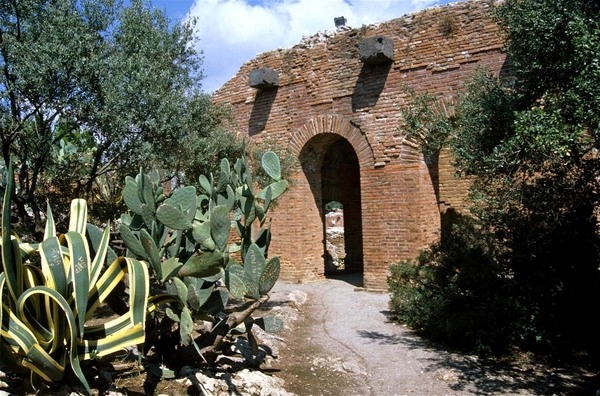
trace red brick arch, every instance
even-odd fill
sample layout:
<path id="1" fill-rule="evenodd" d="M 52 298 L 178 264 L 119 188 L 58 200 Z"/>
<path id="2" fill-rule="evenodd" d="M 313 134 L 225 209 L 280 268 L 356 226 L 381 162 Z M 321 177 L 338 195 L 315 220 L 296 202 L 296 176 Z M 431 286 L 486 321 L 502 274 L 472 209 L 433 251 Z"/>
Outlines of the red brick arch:
<path id="1" fill-rule="evenodd" d="M 350 244 L 363 247 L 363 285 L 370 290 L 386 290 L 390 264 L 416 257 L 419 251 L 439 238 L 443 218 L 451 219 L 447 214 L 463 211 L 469 180 L 456 180 L 450 152 L 444 150 L 437 160 L 424 159 L 419 144 L 408 139 L 398 122 L 399 111 L 412 103 L 406 87 L 418 94 L 426 92 L 441 100 L 437 110 L 450 117 L 452 107 L 445 107 L 446 101 L 455 97 L 463 90 L 477 68 L 484 67 L 502 78 L 512 78 L 511 65 L 503 51 L 503 33 L 490 17 L 492 3 L 479 0 L 464 0 L 357 29 L 338 29 L 332 34 L 319 33 L 290 48 L 266 52 L 245 63 L 236 75 L 212 96 L 215 102 L 232 105 L 233 115 L 242 135 L 277 142 L 299 160 L 290 174 L 290 189 L 281 197 L 279 208 L 273 210 L 273 238 L 270 253 L 281 258 L 281 279 L 292 281 L 306 281 L 324 276 L 324 227 L 323 202 L 339 197 L 347 198 L 345 187 L 360 194 L 360 210 L 346 210 L 345 216 L 352 211 L 358 221 L 345 221 L 345 232 L 363 236 L 362 245 L 358 240 Z M 393 42 L 393 52 L 388 63 L 372 64 L 361 58 L 359 47 L 360 40 L 383 36 Z M 247 84 L 250 73 L 265 68 L 278 73 L 279 83 L 276 88 L 256 90 Z M 452 20 L 457 30 L 450 36 L 443 28 L 443 22 Z M 347 228 L 359 222 L 362 226 L 353 231 Z"/>
<path id="2" fill-rule="evenodd" d="M 352 146 L 356 153 L 361 169 L 370 168 L 374 167 L 374 158 L 373 151 L 365 135 L 346 118 L 342 116 L 334 114 L 326 114 L 314 118 L 308 121 L 293 134 L 289 144 L 289 148 L 297 158 L 300 155 L 301 151 L 307 142 L 316 135 L 324 133 L 332 133 L 337 134 L 345 138 Z"/>

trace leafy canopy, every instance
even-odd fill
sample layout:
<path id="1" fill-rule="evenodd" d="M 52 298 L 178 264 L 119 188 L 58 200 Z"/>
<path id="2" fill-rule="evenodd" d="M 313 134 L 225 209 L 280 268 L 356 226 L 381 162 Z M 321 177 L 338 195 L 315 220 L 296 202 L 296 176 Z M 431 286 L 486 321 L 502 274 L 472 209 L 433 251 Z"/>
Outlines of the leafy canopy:
<path id="1" fill-rule="evenodd" d="M 128 7 L 115 0 L 21 0 L 0 2 L 0 136 L 5 164 L 11 156 L 16 163 L 18 183 L 14 203 L 19 220 L 41 241 L 43 226 L 42 209 L 47 198 L 62 216 L 56 216 L 59 226 L 72 198 L 88 198 L 91 214 L 116 213 L 121 193 L 116 183 L 142 165 L 168 169 L 165 179 L 181 173 L 186 155 L 197 154 L 199 142 L 205 142 L 215 129 L 223 136 L 228 112 L 226 107 L 211 105 L 210 96 L 200 91 L 202 56 L 194 50 L 197 39 L 193 32 L 193 22 L 173 24 L 164 13 L 139 0 L 133 0 Z M 238 143 L 229 135 L 228 145 L 238 147 Z"/>
<path id="2" fill-rule="evenodd" d="M 419 260 L 430 274 L 438 275 L 448 268 L 455 275 L 436 277 L 422 289 L 407 287 L 415 298 L 425 296 L 436 315 L 451 312 L 445 309 L 437 310 L 436 299 L 445 299 L 443 290 L 461 292 L 451 297 L 468 299 L 460 304 L 465 308 L 476 302 L 491 312 L 504 305 L 519 313 L 504 338 L 494 335 L 493 339 L 539 346 L 592 348 L 598 345 L 592 318 L 600 305 L 597 292 L 600 281 L 598 270 L 600 247 L 598 219 L 600 169 L 598 157 L 600 125 L 600 66 L 600 7 L 597 2 L 585 0 L 506 0 L 496 7 L 494 16 L 506 34 L 507 65 L 511 75 L 497 77 L 482 69 L 476 73 L 458 102 L 453 128 L 441 139 L 436 134 L 440 128 L 424 128 L 416 132 L 447 143 L 453 151 L 458 172 L 473 179 L 470 211 L 477 219 L 478 225 L 474 232 L 493 237 L 486 244 L 497 261 L 473 260 L 472 256 L 453 256 L 448 244 L 441 244 Z M 459 283 L 466 275 L 475 276 L 474 269 L 482 275 L 492 268 L 503 284 L 494 290 L 492 282 L 486 290 L 475 285 L 466 289 Z M 453 336 L 443 328 L 461 315 L 455 311 L 452 317 L 432 317 L 425 322 L 435 327 L 429 331 Z M 415 274 L 405 277 L 406 269 L 400 268 L 396 279 L 415 281 Z M 405 294 L 407 282 L 392 285 Z M 473 336 L 473 343 L 482 342 L 482 338 Z M 454 231 L 465 235 L 465 228 Z M 441 249 L 443 256 L 434 255 Z"/>

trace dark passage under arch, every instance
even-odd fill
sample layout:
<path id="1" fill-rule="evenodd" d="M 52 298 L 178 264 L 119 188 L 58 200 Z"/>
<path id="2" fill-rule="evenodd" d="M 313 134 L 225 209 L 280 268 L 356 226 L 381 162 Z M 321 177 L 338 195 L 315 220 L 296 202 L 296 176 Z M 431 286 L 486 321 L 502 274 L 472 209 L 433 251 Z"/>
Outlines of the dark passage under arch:
<path id="1" fill-rule="evenodd" d="M 346 273 L 363 272 L 362 221 L 360 178 L 360 169 L 358 159 L 353 148 L 347 140 L 341 137 L 328 147 L 324 154 L 321 167 L 322 183 L 322 199 L 323 205 L 333 201 L 341 203 L 343 207 L 343 232 L 345 255 L 343 268 Z M 331 273 L 331 269 L 326 268 L 325 274 Z M 323 217 L 325 223 L 325 209 Z M 327 224 L 324 229 L 326 235 Z M 328 253 L 325 248 L 325 256 Z M 324 242 L 327 236 L 324 235 Z"/>

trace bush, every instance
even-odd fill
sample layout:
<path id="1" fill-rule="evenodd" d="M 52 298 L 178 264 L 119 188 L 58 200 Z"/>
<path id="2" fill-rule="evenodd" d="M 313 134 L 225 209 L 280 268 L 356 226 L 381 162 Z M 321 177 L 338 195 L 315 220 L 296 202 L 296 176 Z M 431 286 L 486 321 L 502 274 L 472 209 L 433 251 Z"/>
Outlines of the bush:
<path id="1" fill-rule="evenodd" d="M 343 209 L 343 204 L 337 201 L 331 201 L 325 204 L 325 212 L 328 213 L 335 211 L 337 209 Z"/>
<path id="2" fill-rule="evenodd" d="M 391 304 L 399 321 L 437 341 L 445 342 L 452 346 L 481 353 L 497 353 L 505 351 L 520 335 L 520 325 L 523 321 L 524 313 L 513 293 L 515 285 L 510 271 L 503 267 L 497 251 L 489 247 L 495 245 L 493 237 L 480 230 L 472 219 L 462 217 L 445 238 L 421 253 L 416 260 L 407 260 L 391 266 L 391 274 L 388 278 L 391 296 Z"/>

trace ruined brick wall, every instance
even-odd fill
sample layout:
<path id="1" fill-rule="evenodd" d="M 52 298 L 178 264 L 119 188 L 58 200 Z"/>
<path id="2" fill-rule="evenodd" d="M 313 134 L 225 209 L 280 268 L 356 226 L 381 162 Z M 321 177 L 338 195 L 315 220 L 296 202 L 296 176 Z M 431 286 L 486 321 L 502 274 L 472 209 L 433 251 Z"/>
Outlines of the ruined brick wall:
<path id="1" fill-rule="evenodd" d="M 398 122 L 399 109 L 407 104 L 408 97 L 403 89 L 405 84 L 417 92 L 428 91 L 441 99 L 452 99 L 462 89 L 475 69 L 484 66 L 497 74 L 510 72 L 502 47 L 503 41 L 497 26 L 489 18 L 490 3 L 486 1 L 466 1 L 432 8 L 389 21 L 356 29 L 345 27 L 312 36 L 293 47 L 264 53 L 243 65 L 239 72 L 214 95 L 215 102 L 232 104 L 240 133 L 258 141 L 267 139 L 294 153 L 299 159 L 294 175 L 294 187 L 283 196 L 278 209 L 274 212 L 272 254 L 281 256 L 283 280 L 302 281 L 322 277 L 324 272 L 324 204 L 333 197 L 347 198 L 353 208 L 345 211 L 345 228 L 354 227 L 352 232 L 360 235 L 351 243 L 361 245 L 356 270 L 362 270 L 365 288 L 385 291 L 389 265 L 402 259 L 415 257 L 419 250 L 438 238 L 444 214 L 462 210 L 467 182 L 455 179 L 449 154 L 443 151 L 438 161 L 425 161 L 419 147 L 406 140 Z M 371 65 L 361 63 L 357 47 L 360 39 L 382 35 L 394 41 L 393 63 Z M 340 183 L 329 183 L 335 173 L 329 164 L 338 161 L 333 152 L 341 139 L 350 145 L 356 155 L 352 168 Z M 267 67 L 279 74 L 279 88 L 272 90 L 250 88 L 249 71 Z"/>

